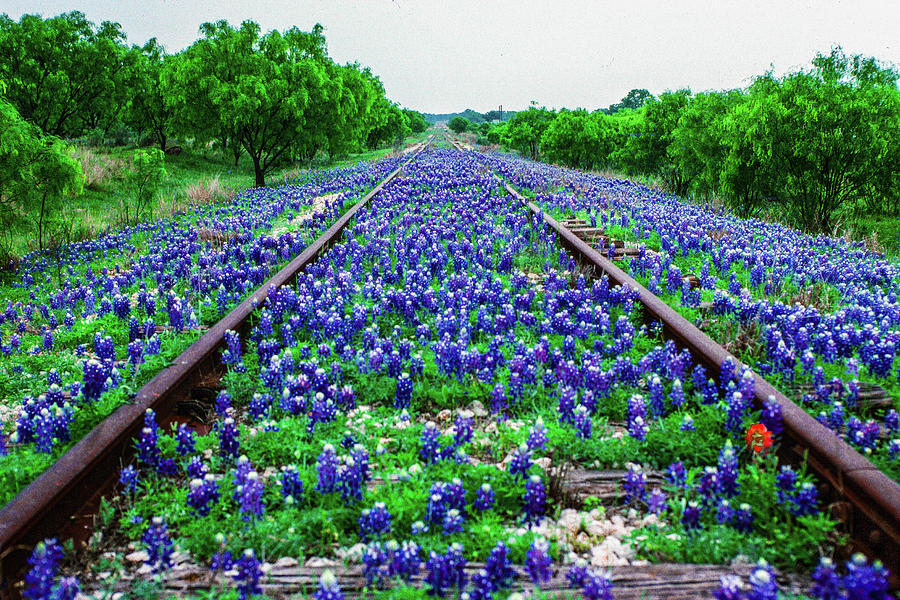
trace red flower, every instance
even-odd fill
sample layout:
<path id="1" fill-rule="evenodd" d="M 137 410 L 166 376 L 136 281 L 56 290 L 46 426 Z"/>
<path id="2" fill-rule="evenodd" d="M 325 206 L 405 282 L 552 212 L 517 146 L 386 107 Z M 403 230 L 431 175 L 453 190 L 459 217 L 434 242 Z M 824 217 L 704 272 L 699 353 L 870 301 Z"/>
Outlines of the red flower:
<path id="1" fill-rule="evenodd" d="M 764 453 L 773 445 L 772 436 L 772 432 L 769 431 L 764 424 L 758 423 L 750 426 L 746 434 L 746 445 L 755 453 Z"/>

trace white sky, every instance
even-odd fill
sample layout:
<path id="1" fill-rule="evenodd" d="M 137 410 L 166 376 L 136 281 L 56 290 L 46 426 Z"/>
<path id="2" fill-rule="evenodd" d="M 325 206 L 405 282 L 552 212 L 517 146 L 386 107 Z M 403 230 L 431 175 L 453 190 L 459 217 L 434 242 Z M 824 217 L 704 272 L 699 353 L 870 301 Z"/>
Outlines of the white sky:
<path id="1" fill-rule="evenodd" d="M 78 8 L 92 21 L 112 20 L 121 23 L 130 43 L 141 44 L 154 35 L 172 53 L 195 41 L 201 22 L 226 19 L 235 25 L 248 18 L 259 22 L 264 30 L 298 27 L 307 31 L 318 21 L 325 26 L 330 55 L 338 62 L 358 61 L 380 76 L 389 97 L 407 107 L 427 112 L 456 112 L 468 107 L 484 112 L 502 104 L 505 109 L 523 109 L 533 100 L 549 107 L 604 107 L 621 99 L 631 88 L 645 88 L 654 94 L 686 86 L 695 91 L 741 87 L 772 66 L 778 74 L 806 66 L 817 51 L 827 53 L 833 44 L 840 44 L 848 54 L 863 53 L 891 63 L 900 64 L 900 0 L 675 0 L 652 2 L 645 0 L 474 1 L 400 0 L 295 0 L 291 1 L 173 0 L 0 0 L 0 11 L 17 20 L 24 13 L 39 13 L 47 17 Z"/>

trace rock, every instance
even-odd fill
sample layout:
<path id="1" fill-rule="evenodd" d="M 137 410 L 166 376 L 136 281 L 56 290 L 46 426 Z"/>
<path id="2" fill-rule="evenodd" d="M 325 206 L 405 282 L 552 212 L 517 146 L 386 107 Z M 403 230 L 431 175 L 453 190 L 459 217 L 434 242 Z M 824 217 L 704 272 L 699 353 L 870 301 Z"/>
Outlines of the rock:
<path id="1" fill-rule="evenodd" d="M 296 558 L 286 556 L 278 559 L 273 565 L 274 568 L 289 568 L 293 567 L 298 566 L 299 563 Z"/>
<path id="2" fill-rule="evenodd" d="M 585 521 L 585 529 L 590 536 L 597 537 L 603 537 L 609 535 L 610 529 L 607 522 L 590 519 Z"/>
<path id="3" fill-rule="evenodd" d="M 484 431 L 487 433 L 496 433 L 498 429 L 496 424 L 497 423 L 493 422 L 486 427 Z"/>
<path id="4" fill-rule="evenodd" d="M 628 510 L 627 514 L 627 518 L 632 521 L 633 521 L 639 518 L 638 512 L 633 508 L 632 508 Z"/>
<path id="5" fill-rule="evenodd" d="M 305 567 L 319 568 L 326 567 L 333 567 L 338 565 L 338 562 L 330 559 L 319 557 L 313 557 L 309 559 L 304 563 Z"/>
<path id="6" fill-rule="evenodd" d="M 571 536 L 573 536 L 577 534 L 581 528 L 582 518 L 578 511 L 571 509 L 564 509 L 561 513 L 558 522 L 561 527 Z"/>
<path id="7" fill-rule="evenodd" d="M 139 550 L 126 555 L 125 560 L 132 563 L 141 563 L 145 562 L 149 560 L 149 554 L 143 550 Z"/>
<path id="8" fill-rule="evenodd" d="M 609 566 L 611 563 L 611 558 L 608 550 L 602 546 L 597 546 L 591 549 L 591 553 L 590 564 L 593 566 Z"/>
<path id="9" fill-rule="evenodd" d="M 466 409 L 458 409 L 457 413 L 459 417 L 466 419 L 467 418 L 473 418 L 475 415 L 474 411 Z"/>
<path id="10" fill-rule="evenodd" d="M 535 460 L 534 459 L 534 463 L 541 467 L 544 471 L 548 470 L 551 464 L 551 459 L 548 457 L 542 457 Z"/>
<path id="11" fill-rule="evenodd" d="M 440 411 L 436 417 L 436 420 L 441 421 L 448 421 L 452 418 L 452 413 L 449 409 L 445 409 Z"/>
<path id="12" fill-rule="evenodd" d="M 152 567 L 147 564 L 143 564 L 136 572 L 137 575 L 142 576 L 150 575 L 153 571 Z"/>
<path id="13" fill-rule="evenodd" d="M 467 408 L 473 412 L 476 417 L 484 417 L 488 415 L 488 412 L 485 408 L 482 402 L 475 400 L 469 404 Z"/>
<path id="14" fill-rule="evenodd" d="M 345 561 L 351 563 L 360 563 L 366 550 L 366 545 L 362 543 L 358 543 L 350 547 L 343 547 L 336 550 L 335 555 Z"/>

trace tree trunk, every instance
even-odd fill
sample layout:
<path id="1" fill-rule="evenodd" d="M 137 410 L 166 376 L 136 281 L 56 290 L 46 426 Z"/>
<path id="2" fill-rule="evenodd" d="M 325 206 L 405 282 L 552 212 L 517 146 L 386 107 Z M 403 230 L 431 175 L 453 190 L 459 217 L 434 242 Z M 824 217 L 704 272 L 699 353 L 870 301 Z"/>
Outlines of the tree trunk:
<path id="1" fill-rule="evenodd" d="M 252 155 L 253 162 L 255 175 L 255 185 L 258 187 L 265 187 L 265 176 L 264 172 L 260 163 L 260 158 L 256 155 Z"/>
<path id="2" fill-rule="evenodd" d="M 165 153 L 167 141 L 167 137 L 165 133 L 161 132 L 159 132 L 157 137 L 160 145 L 160 150 L 164 152 Z"/>

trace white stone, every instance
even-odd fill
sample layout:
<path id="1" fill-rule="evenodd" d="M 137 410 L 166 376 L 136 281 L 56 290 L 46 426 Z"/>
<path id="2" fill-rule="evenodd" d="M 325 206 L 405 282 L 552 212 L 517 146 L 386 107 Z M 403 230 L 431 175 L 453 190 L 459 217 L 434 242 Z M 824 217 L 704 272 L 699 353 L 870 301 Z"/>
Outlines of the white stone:
<path id="1" fill-rule="evenodd" d="M 452 418 L 452 413 L 449 409 L 445 409 L 440 411 L 436 417 L 436 420 L 441 421 L 448 421 Z"/>
<path id="2" fill-rule="evenodd" d="M 567 533 L 573 536 L 577 534 L 581 527 L 582 519 L 578 511 L 568 508 L 570 509 L 564 509 L 561 513 L 558 522 L 560 526 L 564 528 Z"/>
<path id="3" fill-rule="evenodd" d="M 134 563 L 141 563 L 149 560 L 149 554 L 144 550 L 139 550 L 126 555 L 125 558 L 126 561 Z"/>
<path id="4" fill-rule="evenodd" d="M 472 418 L 476 415 L 475 414 L 473 410 L 463 409 L 459 409 L 457 412 L 458 416 L 462 418 Z"/>
<path id="5" fill-rule="evenodd" d="M 136 574 L 140 576 L 148 575 L 152 573 L 153 571 L 152 567 L 150 565 L 144 564 L 137 570 Z"/>
<path id="6" fill-rule="evenodd" d="M 338 565 L 337 561 L 330 559 L 319 557 L 312 557 L 304 563 L 304 566 L 309 567 L 317 568 L 326 567 L 333 567 Z"/>
<path id="7" fill-rule="evenodd" d="M 467 408 L 473 412 L 476 417 L 484 417 L 488 415 L 488 412 L 485 408 L 482 402 L 476 400 L 471 402 Z"/>
<path id="8" fill-rule="evenodd" d="M 541 467 L 544 471 L 548 470 L 551 464 L 551 459 L 548 457 L 542 457 L 535 460 L 534 459 L 534 463 Z"/>
<path id="9" fill-rule="evenodd" d="M 276 568 L 289 568 L 293 567 L 298 566 L 299 563 L 296 558 L 287 556 L 279 558 L 273 565 Z"/>
<path id="10" fill-rule="evenodd" d="M 609 535 L 609 529 L 607 521 L 600 521 L 592 519 L 585 519 L 585 529 L 590 536 L 597 537 L 603 537 Z"/>

